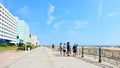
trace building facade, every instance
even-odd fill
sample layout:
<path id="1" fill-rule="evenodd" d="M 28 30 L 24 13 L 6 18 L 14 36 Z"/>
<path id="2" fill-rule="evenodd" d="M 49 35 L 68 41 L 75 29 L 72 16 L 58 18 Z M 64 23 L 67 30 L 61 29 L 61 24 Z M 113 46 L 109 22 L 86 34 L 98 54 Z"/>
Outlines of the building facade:
<path id="1" fill-rule="evenodd" d="M 17 33 L 18 39 L 18 43 L 23 43 L 26 44 L 24 43 L 29 42 L 29 34 L 30 36 L 29 28 L 28 24 L 23 20 L 18 20 L 17 27 Z"/>
<path id="2" fill-rule="evenodd" d="M 1 4 L 0 5 L 0 44 L 6 44 L 15 43 L 16 42 L 17 30 L 17 21 L 13 15 Z"/>
<path id="3" fill-rule="evenodd" d="M 30 43 L 32 43 L 34 45 L 38 46 L 39 44 L 39 40 L 38 42 L 37 36 L 31 35 L 30 36 Z"/>

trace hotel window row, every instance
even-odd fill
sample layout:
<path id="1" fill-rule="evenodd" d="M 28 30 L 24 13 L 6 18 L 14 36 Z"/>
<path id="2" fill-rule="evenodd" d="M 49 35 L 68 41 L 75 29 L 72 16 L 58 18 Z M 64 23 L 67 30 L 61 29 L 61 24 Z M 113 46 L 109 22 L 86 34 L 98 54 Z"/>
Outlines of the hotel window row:
<path id="1" fill-rule="evenodd" d="M 12 14 L 5 8 L 3 8 L 5 7 L 0 4 L 0 39 L 2 39 L 8 42 L 9 40 L 9 43 L 14 41 L 15 42 L 16 41 L 17 31 L 17 21 L 13 15 L 12 17 Z"/>

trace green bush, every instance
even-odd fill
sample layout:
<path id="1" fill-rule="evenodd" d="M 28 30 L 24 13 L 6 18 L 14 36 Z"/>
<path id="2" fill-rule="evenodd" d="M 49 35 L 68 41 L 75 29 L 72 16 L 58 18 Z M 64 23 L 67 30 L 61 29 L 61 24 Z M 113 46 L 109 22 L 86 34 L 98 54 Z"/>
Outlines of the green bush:
<path id="1" fill-rule="evenodd" d="M 5 44 L 1 44 L 0 47 L 7 47 L 7 45 Z"/>
<path id="2" fill-rule="evenodd" d="M 27 50 L 29 46 L 30 47 L 30 51 L 31 50 L 37 47 L 37 46 L 34 45 L 30 43 L 27 43 Z"/>
<path id="3" fill-rule="evenodd" d="M 18 50 L 25 50 L 25 46 L 18 46 Z"/>
<path id="4" fill-rule="evenodd" d="M 5 50 L 15 50 L 16 48 L 16 46 L 3 44 L 1 45 L 0 46 L 0 51 Z"/>
<path id="5" fill-rule="evenodd" d="M 19 43 L 18 46 L 18 50 L 25 50 L 25 47 L 23 43 Z"/>
<path id="6" fill-rule="evenodd" d="M 30 46 L 30 50 L 32 50 L 33 49 L 32 45 L 27 45 L 27 51 Z"/>
<path id="7" fill-rule="evenodd" d="M 25 50 L 25 47 L 27 51 L 30 46 L 30 50 L 31 50 L 38 47 L 39 46 L 36 46 L 30 43 L 26 43 L 25 46 L 23 43 L 19 43 L 18 50 Z"/>
<path id="8" fill-rule="evenodd" d="M 24 44 L 23 43 L 19 43 L 18 47 L 19 46 L 23 46 Z"/>

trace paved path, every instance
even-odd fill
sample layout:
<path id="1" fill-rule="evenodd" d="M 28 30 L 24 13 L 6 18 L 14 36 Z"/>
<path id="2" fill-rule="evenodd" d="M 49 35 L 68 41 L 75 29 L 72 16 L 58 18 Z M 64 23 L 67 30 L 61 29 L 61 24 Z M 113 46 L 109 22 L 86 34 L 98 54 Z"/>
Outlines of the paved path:
<path id="1" fill-rule="evenodd" d="M 101 68 L 101 67 L 94 65 L 90 63 L 88 63 L 84 61 L 82 61 L 78 59 L 73 57 L 61 56 L 60 56 L 58 52 L 52 52 L 52 50 L 48 48 L 44 47 L 40 47 L 36 49 L 27 55 L 17 61 L 13 63 L 8 66 L 4 67 L 0 67 L 1 68 Z"/>
<path id="2" fill-rule="evenodd" d="M 0 51 L 0 55 L 2 55 L 8 53 L 15 51 L 16 50 L 8 50 L 6 51 Z"/>
<path id="3" fill-rule="evenodd" d="M 10 64 L 17 62 L 15 61 L 19 61 L 17 60 L 23 57 L 28 54 L 30 53 L 26 51 L 16 51 L 18 52 L 14 51 L 9 51 L 7 52 L 1 53 L 0 56 L 0 68 L 8 68 L 8 66 L 12 65 Z"/>

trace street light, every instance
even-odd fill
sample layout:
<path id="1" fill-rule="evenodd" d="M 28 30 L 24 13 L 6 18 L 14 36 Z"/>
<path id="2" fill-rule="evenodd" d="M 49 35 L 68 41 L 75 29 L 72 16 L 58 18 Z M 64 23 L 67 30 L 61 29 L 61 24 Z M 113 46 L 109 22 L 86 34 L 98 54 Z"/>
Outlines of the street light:
<path id="1" fill-rule="evenodd" d="M 17 36 L 16 48 L 16 52 L 18 50 L 19 40 L 19 36 Z"/>

